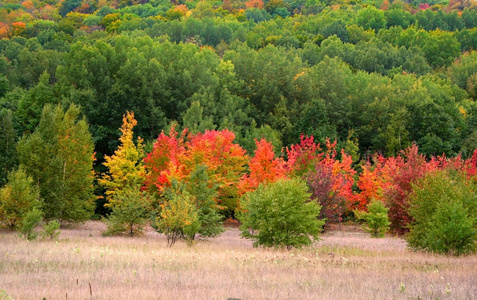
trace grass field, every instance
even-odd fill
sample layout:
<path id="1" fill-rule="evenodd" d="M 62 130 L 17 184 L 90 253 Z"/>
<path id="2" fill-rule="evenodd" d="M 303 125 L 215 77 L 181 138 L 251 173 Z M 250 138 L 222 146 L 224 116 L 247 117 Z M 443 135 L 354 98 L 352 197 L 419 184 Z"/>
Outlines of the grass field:
<path id="1" fill-rule="evenodd" d="M 102 237 L 101 232 L 104 228 L 100 222 L 89 222 L 79 228 L 63 229 L 58 241 L 36 241 L 28 242 L 19 238 L 15 233 L 0 230 L 0 291 L 0 299 L 137 299 L 225 299 L 229 298 L 252 299 L 477 299 L 477 255 L 458 258 L 417 253 L 408 250 L 404 241 L 398 238 L 373 239 L 358 231 L 332 231 L 323 235 L 321 241 L 312 248 L 293 251 L 253 248 L 250 241 L 241 239 L 237 229 L 229 229 L 218 238 L 208 242 L 199 242 L 190 248 L 180 241 L 172 248 L 166 247 L 166 238 L 150 230 L 140 238 L 116 237 Z"/>

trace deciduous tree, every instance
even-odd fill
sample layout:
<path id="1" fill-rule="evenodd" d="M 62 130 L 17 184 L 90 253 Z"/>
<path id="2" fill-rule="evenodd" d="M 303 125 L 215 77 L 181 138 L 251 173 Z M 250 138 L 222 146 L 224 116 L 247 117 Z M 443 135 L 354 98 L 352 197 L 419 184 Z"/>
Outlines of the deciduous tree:
<path id="1" fill-rule="evenodd" d="M 38 128 L 30 136 L 24 136 L 17 147 L 20 162 L 24 167 L 27 174 L 31 176 L 40 189 L 40 194 L 44 202 L 43 208 L 46 219 L 57 219 L 61 222 L 79 222 L 87 220 L 90 216 L 92 211 L 93 189 L 93 141 L 85 120 L 78 120 L 80 112 L 79 108 L 72 104 L 65 113 L 61 106 L 46 105 L 43 111 Z"/>

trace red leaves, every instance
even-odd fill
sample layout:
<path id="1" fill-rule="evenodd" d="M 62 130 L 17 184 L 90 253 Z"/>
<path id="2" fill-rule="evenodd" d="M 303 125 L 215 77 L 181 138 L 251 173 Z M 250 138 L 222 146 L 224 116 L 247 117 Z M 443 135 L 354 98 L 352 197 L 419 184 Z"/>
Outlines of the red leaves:
<path id="1" fill-rule="evenodd" d="M 161 133 L 153 147 L 153 151 L 144 159 L 145 165 L 147 172 L 145 185 L 146 189 L 162 193 L 165 188 L 170 186 L 173 179 L 180 181 L 189 181 L 188 177 L 195 169 L 199 165 L 203 165 L 207 166 L 207 170 L 210 180 L 209 186 L 216 186 L 218 189 L 217 203 L 222 203 L 224 199 L 234 199 L 238 197 L 238 184 L 245 168 L 244 166 L 248 159 L 245 154 L 245 150 L 238 145 L 233 143 L 235 137 L 234 133 L 228 130 L 216 131 L 206 131 L 205 133 L 191 134 L 187 135 L 187 130 L 184 130 L 179 138 L 177 133 L 173 127 L 167 137 L 164 133 Z"/>
<path id="2" fill-rule="evenodd" d="M 180 157 L 185 154 L 184 137 L 187 132 L 185 129 L 180 137 L 176 136 L 179 134 L 175 131 L 175 128 L 171 128 L 168 137 L 162 132 L 154 143 L 152 152 L 148 154 L 144 160 L 147 173 L 145 184 L 146 188 L 153 191 L 155 190 L 162 192 L 165 186 L 170 186 L 172 176 L 178 178 L 182 177 Z"/>
<path id="3" fill-rule="evenodd" d="M 250 160 L 249 167 L 250 174 L 244 175 L 240 183 L 239 189 L 241 194 L 254 190 L 258 187 L 260 183 L 266 183 L 273 182 L 286 177 L 286 173 L 285 162 L 280 158 L 275 158 L 275 152 L 274 154 L 272 143 L 268 142 L 264 139 L 259 140 L 261 141 L 255 141 L 257 148 L 255 151 L 255 156 Z"/>
<path id="4" fill-rule="evenodd" d="M 286 151 L 288 159 L 287 163 L 288 171 L 293 174 L 300 177 L 304 175 L 309 171 L 313 169 L 314 165 L 323 157 L 324 153 L 321 152 L 320 144 L 314 144 L 314 136 L 306 137 L 302 134 L 300 137 L 300 144 L 291 145 Z M 329 144 L 329 140 L 327 142 L 328 150 L 336 145 L 336 143 L 332 144 L 334 145 Z"/>
<path id="5" fill-rule="evenodd" d="M 358 186 L 361 191 L 357 196 L 357 204 L 355 208 L 359 210 L 364 210 L 367 204 L 373 199 L 385 201 L 389 208 L 389 215 L 391 223 L 391 229 L 397 233 L 402 234 L 408 231 L 407 225 L 412 221 L 408 213 L 409 204 L 408 199 L 409 195 L 412 191 L 412 186 L 416 181 L 432 171 L 441 169 L 447 165 L 444 157 L 434 157 L 428 161 L 424 156 L 419 154 L 417 145 L 413 145 L 403 151 L 396 157 L 385 158 L 381 156 L 375 157 L 375 164 L 372 168 L 368 161 L 364 166 L 358 182 Z"/>
<path id="6" fill-rule="evenodd" d="M 396 233 L 405 233 L 409 224 L 412 220 L 408 213 L 409 197 L 416 182 L 430 172 L 451 168 L 465 173 L 470 178 L 477 178 L 477 150 L 470 159 L 463 161 L 460 156 L 448 160 L 445 156 L 428 159 L 418 153 L 418 148 L 416 144 L 394 157 L 375 156 L 372 162 L 365 162 L 357 184 L 358 191 L 353 191 L 355 171 L 352 166 L 352 158 L 342 151 L 341 159 L 337 159 L 336 142 L 332 143 L 328 140 L 324 152 L 312 137 L 301 136 L 300 143 L 286 149 L 288 161 L 275 156 L 272 144 L 264 139 L 256 142 L 257 149 L 249 163 L 249 173 L 244 175 L 245 165 L 249 159 L 242 148 L 233 142 L 235 135 L 229 130 L 215 131 L 187 135 L 187 129 L 180 135 L 172 128 L 169 135 L 161 134 L 154 145 L 153 151 L 144 159 L 147 172 L 146 188 L 162 192 L 164 188 L 170 186 L 172 179 L 185 182 L 198 165 L 206 165 L 211 187 L 216 186 L 218 191 L 216 203 L 233 210 L 240 195 L 255 189 L 262 183 L 270 183 L 286 177 L 305 177 L 312 193 L 312 198 L 323 206 L 321 215 L 331 221 L 340 221 L 345 210 L 365 210 L 372 199 L 383 201 L 389 208 L 391 227 Z"/>

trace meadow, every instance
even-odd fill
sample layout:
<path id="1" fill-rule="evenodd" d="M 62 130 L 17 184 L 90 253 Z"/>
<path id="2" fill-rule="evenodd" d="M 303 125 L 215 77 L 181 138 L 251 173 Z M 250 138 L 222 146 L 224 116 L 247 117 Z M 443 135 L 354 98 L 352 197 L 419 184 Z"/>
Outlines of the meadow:
<path id="1" fill-rule="evenodd" d="M 0 231 L 0 299 L 226 299 L 230 298 L 249 299 L 477 299 L 477 256 L 453 257 L 410 251 L 403 239 L 391 236 L 381 239 L 373 239 L 356 227 L 338 228 L 324 233 L 321 240 L 311 248 L 288 250 L 253 248 L 251 242 L 240 237 L 238 229 L 229 228 L 219 237 L 210 241 L 199 241 L 191 247 L 180 241 L 171 248 L 167 247 L 166 238 L 149 229 L 142 237 L 104 237 L 100 234 L 105 228 L 101 222 L 89 221 L 80 227 L 63 229 L 58 241 L 43 240 L 27 241 L 19 238 L 15 232 Z"/>

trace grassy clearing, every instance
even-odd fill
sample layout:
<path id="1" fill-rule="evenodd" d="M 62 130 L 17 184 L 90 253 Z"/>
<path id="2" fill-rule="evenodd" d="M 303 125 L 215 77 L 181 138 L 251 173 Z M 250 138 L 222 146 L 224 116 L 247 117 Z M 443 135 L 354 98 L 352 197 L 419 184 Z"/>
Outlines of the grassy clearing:
<path id="1" fill-rule="evenodd" d="M 360 232 L 333 231 L 324 235 L 323 240 L 311 249 L 286 251 L 282 250 L 254 249 L 249 241 L 240 239 L 238 229 L 230 229 L 218 238 L 209 242 L 200 242 L 190 248 L 180 241 L 172 248 L 167 248 L 165 238 L 152 231 L 139 238 L 101 236 L 104 225 L 99 222 L 89 222 L 80 228 L 63 229 L 58 242 L 48 241 L 25 242 L 14 233 L 0 230 L 0 289 L 15 299 L 226 299 L 232 297 L 244 299 L 457 299 L 477 299 L 477 255 L 458 258 L 411 252 L 407 249 L 404 241 L 398 238 L 372 239 Z"/>

